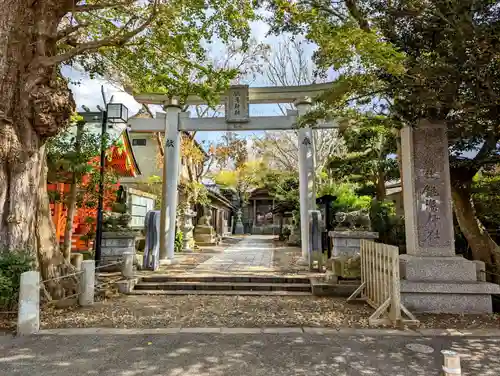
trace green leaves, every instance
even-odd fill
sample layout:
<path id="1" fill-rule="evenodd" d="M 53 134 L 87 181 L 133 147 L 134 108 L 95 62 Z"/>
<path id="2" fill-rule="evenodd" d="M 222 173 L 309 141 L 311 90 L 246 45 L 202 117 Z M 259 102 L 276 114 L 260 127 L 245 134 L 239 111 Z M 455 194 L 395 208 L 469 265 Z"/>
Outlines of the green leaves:
<path id="1" fill-rule="evenodd" d="M 404 54 L 400 52 L 391 44 L 384 40 L 383 36 L 378 32 L 374 31 L 366 32 L 360 29 L 355 22 L 349 21 L 341 25 L 331 25 L 326 21 L 313 24 L 308 35 L 309 38 L 321 47 L 316 53 L 317 65 L 326 69 L 332 67 L 336 70 L 344 70 L 348 72 L 375 72 L 380 70 L 392 75 L 399 75 L 405 73 L 404 60 Z"/>
<path id="2" fill-rule="evenodd" d="M 386 115 L 362 114 L 353 110 L 346 110 L 339 113 L 339 121 L 341 125 L 341 135 L 347 149 L 347 154 L 342 156 L 331 156 L 328 165 L 330 175 L 340 181 L 358 182 L 366 186 L 375 186 L 376 194 L 382 200 L 385 196 L 385 182 L 399 177 L 399 168 L 395 159 L 396 149 L 396 139 L 392 122 Z"/>
<path id="3" fill-rule="evenodd" d="M 82 119 L 77 114 L 73 117 L 77 122 L 73 126 L 67 129 L 54 138 L 50 139 L 47 145 L 48 150 L 47 157 L 49 181 L 65 181 L 70 179 L 71 174 L 75 173 L 77 182 L 86 174 L 92 171 L 93 167 L 89 163 L 90 160 L 99 154 L 101 143 L 100 135 L 90 132 L 86 127 Z"/>
<path id="4" fill-rule="evenodd" d="M 256 19 L 251 1 L 247 0 L 201 0 L 171 1 L 159 0 L 149 1 L 123 0 L 115 2 L 102 2 L 98 0 L 89 0 L 84 2 L 75 1 L 75 6 L 64 16 L 60 24 L 60 31 L 57 37 L 59 56 L 54 57 L 54 61 L 77 66 L 94 77 L 98 75 L 118 84 L 131 88 L 136 92 L 150 92 L 166 94 L 178 97 L 182 100 L 190 94 L 196 94 L 205 99 L 213 106 L 219 100 L 217 93 L 224 90 L 232 79 L 240 72 L 229 67 L 218 67 L 206 56 L 212 42 L 231 44 L 237 42 L 241 45 L 242 52 L 247 49 L 250 32 L 249 21 Z"/>

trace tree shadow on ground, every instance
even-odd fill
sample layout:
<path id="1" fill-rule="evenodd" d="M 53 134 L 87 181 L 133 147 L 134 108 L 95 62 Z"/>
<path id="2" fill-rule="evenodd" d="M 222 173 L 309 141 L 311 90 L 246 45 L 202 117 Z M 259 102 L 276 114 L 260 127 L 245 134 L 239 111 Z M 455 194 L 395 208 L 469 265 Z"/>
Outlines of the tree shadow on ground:
<path id="1" fill-rule="evenodd" d="M 453 349 L 462 354 L 462 375 L 496 375 L 500 366 L 500 359 L 497 355 L 500 348 L 500 339 L 445 337 L 428 338 L 405 336 L 361 336 L 294 334 L 173 334 L 155 335 L 109 335 L 37 336 L 25 338 L 0 338 L 0 367 L 5 375 L 14 376 L 36 375 L 41 376 L 91 375 L 110 376 L 188 376 L 270 375 L 276 376 L 305 375 L 351 376 L 372 375 L 397 376 L 418 375 L 432 376 L 441 374 L 442 349 Z M 419 344 L 432 347 L 432 352 L 417 352 L 407 348 L 407 344 Z"/>

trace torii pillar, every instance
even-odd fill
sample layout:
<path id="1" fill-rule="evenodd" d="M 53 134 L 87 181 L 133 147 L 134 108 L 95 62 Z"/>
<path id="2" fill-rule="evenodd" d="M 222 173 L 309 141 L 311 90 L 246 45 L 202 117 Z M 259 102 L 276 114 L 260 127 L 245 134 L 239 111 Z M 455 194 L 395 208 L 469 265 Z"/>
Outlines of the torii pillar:
<path id="1" fill-rule="evenodd" d="M 299 167 L 299 189 L 300 211 L 301 233 L 301 245 L 302 255 L 299 262 L 305 265 L 309 263 L 309 211 L 316 209 L 315 178 L 315 174 L 313 130 L 308 127 L 306 128 L 300 128 L 298 133 Z M 310 109 L 311 103 L 310 98 L 305 98 L 295 102 L 299 117 L 303 115 Z"/>
<path id="2" fill-rule="evenodd" d="M 181 158 L 181 150 L 180 148 L 181 138 L 179 130 L 179 116 L 182 109 L 174 99 L 164 106 L 166 111 L 165 122 L 165 134 L 164 157 L 162 192 L 162 201 L 160 223 L 160 249 L 159 256 L 161 264 L 166 265 L 175 263 L 174 256 L 174 251 L 176 227 L 176 215 Z"/>

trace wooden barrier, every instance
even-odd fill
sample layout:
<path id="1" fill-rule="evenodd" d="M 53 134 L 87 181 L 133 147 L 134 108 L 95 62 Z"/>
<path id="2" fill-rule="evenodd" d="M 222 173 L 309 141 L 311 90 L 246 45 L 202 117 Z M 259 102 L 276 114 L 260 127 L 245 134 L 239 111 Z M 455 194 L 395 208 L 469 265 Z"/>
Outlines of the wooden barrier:
<path id="1" fill-rule="evenodd" d="M 366 240 L 361 240 L 361 285 L 347 300 L 352 300 L 361 295 L 360 299 L 364 300 L 376 310 L 369 319 L 370 325 L 377 325 L 390 323 L 395 324 L 402 322 L 414 324 L 419 322 L 406 308 L 401 302 L 400 285 L 399 260 L 399 251 L 398 247 Z M 402 312 L 410 319 L 402 319 Z"/>

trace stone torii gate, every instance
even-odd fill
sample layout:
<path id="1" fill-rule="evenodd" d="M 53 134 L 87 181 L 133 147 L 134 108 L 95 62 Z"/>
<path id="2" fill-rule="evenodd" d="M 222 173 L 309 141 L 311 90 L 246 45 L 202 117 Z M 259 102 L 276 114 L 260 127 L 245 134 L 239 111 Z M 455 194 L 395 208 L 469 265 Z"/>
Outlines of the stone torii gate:
<path id="1" fill-rule="evenodd" d="M 250 88 L 246 85 L 233 86 L 221 97 L 225 102 L 225 118 L 191 118 L 189 112 L 183 112 L 177 100 L 158 94 L 141 94 L 135 96 L 135 100 L 143 104 L 151 104 L 164 105 L 166 112 L 165 117 L 150 119 L 130 119 L 129 124 L 134 131 L 153 132 L 165 132 L 165 154 L 163 179 L 164 205 L 162 206 L 160 263 L 165 264 L 174 263 L 175 222 L 177 205 L 177 188 L 179 183 L 181 159 L 180 142 L 180 131 L 247 131 L 270 130 L 296 130 L 298 117 L 305 114 L 312 105 L 311 99 L 331 87 L 329 83 L 298 86 Z M 299 149 L 300 218 L 301 224 L 301 235 L 302 261 L 308 264 L 309 250 L 309 211 L 315 209 L 316 199 L 314 178 L 315 170 L 313 129 L 335 128 L 335 123 L 322 123 L 312 127 L 299 129 L 298 145 Z M 288 110 L 286 116 L 269 116 L 249 117 L 249 104 L 293 103 L 298 110 Z M 185 104 L 190 105 L 202 105 L 207 103 L 197 96 L 189 96 Z"/>
<path id="2" fill-rule="evenodd" d="M 400 257 L 401 281 L 401 300 L 407 308 L 415 312 L 474 313 L 492 312 L 491 294 L 500 294 L 500 286 L 484 282 L 478 270 L 485 270 L 484 262 L 470 261 L 455 254 L 450 182 L 447 131 L 445 123 L 432 123 L 423 119 L 413 127 L 407 126 L 401 130 L 401 151 L 407 254 Z M 222 96 L 226 106 L 226 118 L 190 118 L 188 112 L 182 112 L 177 103 L 164 95 L 146 94 L 134 96 L 139 103 L 166 105 L 166 115 L 155 119 L 130 119 L 130 126 L 137 131 L 165 132 L 164 197 L 165 206 L 161 230 L 162 244 L 160 259 L 165 263 L 172 263 L 174 258 L 175 222 L 180 160 L 180 131 L 195 131 L 291 130 L 296 127 L 297 117 L 306 113 L 312 104 L 310 98 L 315 97 L 331 87 L 331 83 L 304 86 L 249 88 L 245 86 L 235 86 Z M 315 209 L 314 162 L 314 147 L 312 133 L 313 128 L 335 128 L 335 123 L 326 123 L 299 129 L 299 166 L 302 261 L 307 263 L 309 258 L 309 211 Z M 260 103 L 294 103 L 298 110 L 288 111 L 287 116 L 267 117 L 249 117 L 249 105 Z M 200 98 L 192 96 L 187 98 L 187 105 L 205 104 Z"/>

